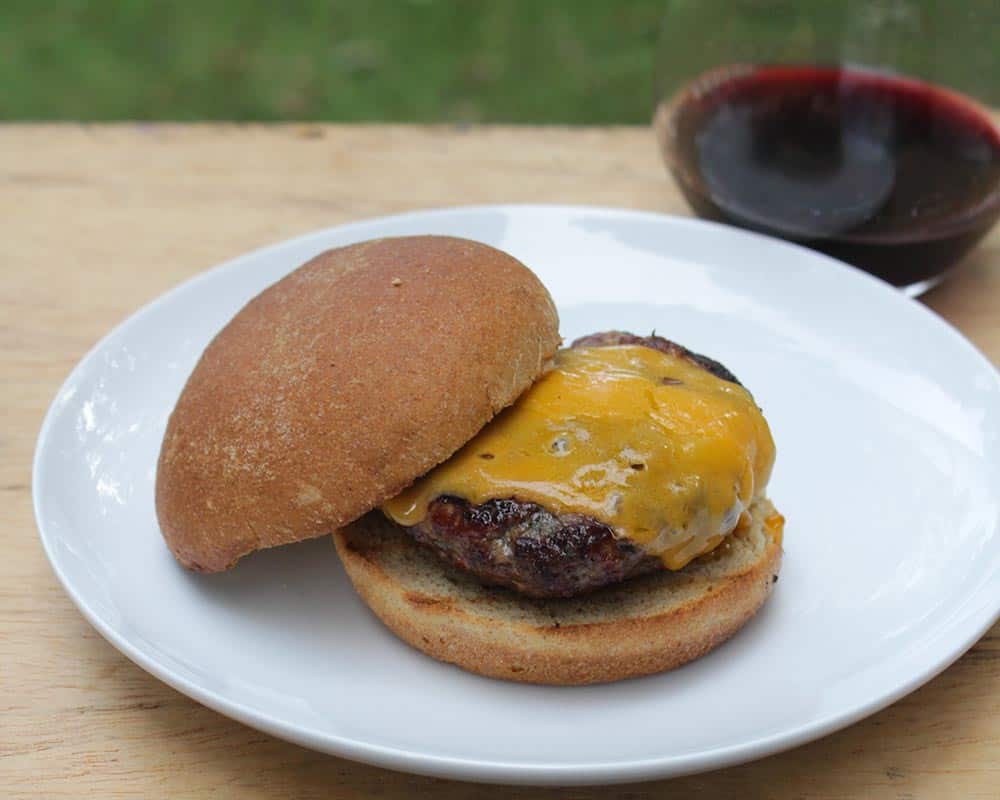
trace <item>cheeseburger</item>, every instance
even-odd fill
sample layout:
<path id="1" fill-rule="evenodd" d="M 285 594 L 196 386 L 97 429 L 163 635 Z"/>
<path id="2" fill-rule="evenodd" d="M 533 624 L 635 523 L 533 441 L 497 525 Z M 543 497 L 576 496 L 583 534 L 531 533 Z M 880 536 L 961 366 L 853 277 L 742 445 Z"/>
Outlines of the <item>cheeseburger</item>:
<path id="1" fill-rule="evenodd" d="M 778 577 L 783 519 L 764 495 L 776 453 L 767 424 L 749 391 L 721 364 L 660 336 L 613 332 L 593 333 L 561 348 L 555 305 L 533 272 L 512 257 L 480 243 L 448 237 L 418 236 L 364 242 L 321 254 L 250 301 L 210 344 L 189 378 L 167 426 L 157 471 L 156 509 L 166 543 L 183 566 L 206 572 L 224 570 L 251 551 L 331 533 L 345 569 L 364 602 L 399 637 L 433 657 L 491 677 L 550 684 L 594 683 L 663 671 L 698 657 L 734 634 L 764 603 Z"/>

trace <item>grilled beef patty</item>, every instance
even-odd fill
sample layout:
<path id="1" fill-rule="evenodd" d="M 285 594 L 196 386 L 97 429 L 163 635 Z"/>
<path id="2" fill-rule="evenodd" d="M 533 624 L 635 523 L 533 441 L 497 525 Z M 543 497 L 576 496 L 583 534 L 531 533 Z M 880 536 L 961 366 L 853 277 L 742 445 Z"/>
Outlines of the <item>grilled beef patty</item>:
<path id="1" fill-rule="evenodd" d="M 661 562 L 628 539 L 616 536 L 609 526 L 593 518 L 577 514 L 554 514 L 540 505 L 511 498 L 492 499 L 475 506 L 460 498 L 444 496 L 431 501 L 426 517 L 419 523 L 403 529 L 446 561 L 487 583 L 510 587 L 525 595 L 539 598 L 576 596 L 628 578 L 664 568 Z M 643 345 L 690 361 L 722 379 L 738 384 L 737 379 L 721 364 L 656 335 L 645 337 L 614 331 L 593 334 L 575 340 L 571 347 L 595 347 L 621 345 Z"/>
<path id="2" fill-rule="evenodd" d="M 494 499 L 474 506 L 463 499 L 445 496 L 432 500 L 426 519 L 407 530 L 417 541 L 431 548 L 446 561 L 488 583 L 507 586 L 531 597 L 569 597 L 620 581 L 627 577 L 653 571 L 662 566 L 660 560 L 647 554 L 628 539 L 617 538 L 609 526 L 590 517 L 576 514 L 556 515 L 538 504 L 511 499 Z"/>

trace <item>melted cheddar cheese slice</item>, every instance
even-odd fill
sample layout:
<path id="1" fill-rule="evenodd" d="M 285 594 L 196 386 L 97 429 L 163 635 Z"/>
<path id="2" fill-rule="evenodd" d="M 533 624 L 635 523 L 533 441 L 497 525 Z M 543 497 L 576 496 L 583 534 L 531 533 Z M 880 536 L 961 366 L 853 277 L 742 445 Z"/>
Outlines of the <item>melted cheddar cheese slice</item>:
<path id="1" fill-rule="evenodd" d="M 484 428 L 465 447 L 382 507 L 385 514 L 404 527 L 421 522 L 431 501 L 445 494 L 478 504 L 493 498 L 513 498 L 538 503 L 556 514 L 575 512 L 596 518 L 661 558 L 669 569 L 677 569 L 717 546 L 736 526 L 755 496 L 762 493 L 771 473 L 775 452 L 769 428 L 748 390 L 721 379 L 682 358 L 639 345 L 562 349 L 556 356 L 554 367 Z"/>

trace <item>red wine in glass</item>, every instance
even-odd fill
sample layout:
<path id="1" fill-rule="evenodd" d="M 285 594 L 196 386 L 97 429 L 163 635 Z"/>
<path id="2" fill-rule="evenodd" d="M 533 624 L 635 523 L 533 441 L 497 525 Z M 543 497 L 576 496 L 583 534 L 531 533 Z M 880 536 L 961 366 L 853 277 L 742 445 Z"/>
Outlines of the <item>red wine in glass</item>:
<path id="1" fill-rule="evenodd" d="M 699 215 L 795 241 L 851 263 L 899 286 L 914 286 L 933 280 L 966 253 L 1000 217 L 1000 133 L 982 107 L 956 92 L 911 79 L 857 68 L 814 66 L 736 66 L 714 70 L 694 82 L 658 110 L 656 124 L 666 160 L 690 205 Z"/>

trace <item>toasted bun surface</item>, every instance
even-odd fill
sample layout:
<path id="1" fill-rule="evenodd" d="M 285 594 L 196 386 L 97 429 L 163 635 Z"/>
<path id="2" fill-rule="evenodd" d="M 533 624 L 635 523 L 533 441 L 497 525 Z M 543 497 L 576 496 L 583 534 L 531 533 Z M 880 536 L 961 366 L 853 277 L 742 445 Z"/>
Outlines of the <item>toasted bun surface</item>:
<path id="1" fill-rule="evenodd" d="M 364 242 L 323 253 L 252 299 L 211 342 L 190 377 L 168 423 L 158 465 L 155 502 L 162 533 L 177 559 L 188 568 L 211 572 L 225 569 L 253 550 L 323 535 L 361 516 L 457 450 L 539 376 L 559 345 L 557 313 L 547 292 L 535 275 L 516 259 L 484 244 L 451 237 L 417 236 Z"/>
<path id="2" fill-rule="evenodd" d="M 738 631 L 764 603 L 777 579 L 781 558 L 780 538 L 764 522 L 777 513 L 769 501 L 761 500 L 752 505 L 752 524 L 727 537 L 726 543 L 677 572 L 664 572 L 633 579 L 582 597 L 563 600 L 531 600 L 504 589 L 485 587 L 446 565 L 375 511 L 334 535 L 336 547 L 355 588 L 383 623 L 409 644 L 433 657 L 486 676 L 540 684 L 589 684 L 645 675 L 670 669 L 705 654 Z"/>

